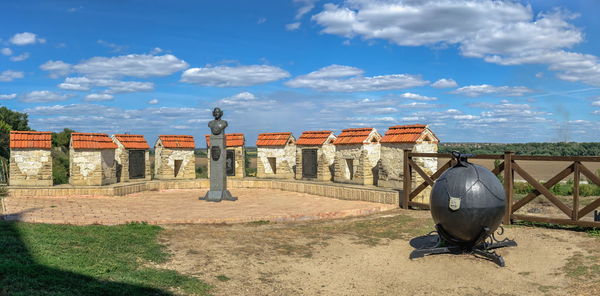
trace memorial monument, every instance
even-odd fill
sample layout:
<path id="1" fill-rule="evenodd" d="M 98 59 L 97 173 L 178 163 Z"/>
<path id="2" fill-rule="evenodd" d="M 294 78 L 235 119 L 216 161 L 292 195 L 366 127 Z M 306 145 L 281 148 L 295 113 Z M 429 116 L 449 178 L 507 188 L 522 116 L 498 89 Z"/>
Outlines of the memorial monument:
<path id="1" fill-rule="evenodd" d="M 227 121 L 221 119 L 223 112 L 219 107 L 213 109 L 213 115 L 215 119 L 208 123 L 208 127 L 211 129 L 209 153 L 210 159 L 210 189 L 205 196 L 199 199 L 214 202 L 219 202 L 223 200 L 235 201 L 237 198 L 232 196 L 231 194 L 227 189 L 226 158 L 226 144 L 225 129 L 228 125 Z"/>

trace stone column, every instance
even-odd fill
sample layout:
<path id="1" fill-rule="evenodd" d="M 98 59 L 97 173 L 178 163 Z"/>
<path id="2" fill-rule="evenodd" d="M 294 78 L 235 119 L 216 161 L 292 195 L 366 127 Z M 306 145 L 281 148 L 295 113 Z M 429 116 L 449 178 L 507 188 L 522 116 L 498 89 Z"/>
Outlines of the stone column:
<path id="1" fill-rule="evenodd" d="M 372 166 L 368 158 L 368 154 L 366 150 L 362 150 L 359 160 L 359 162 L 355 178 L 359 184 L 366 185 L 373 185 L 373 181 Z"/>
<path id="2" fill-rule="evenodd" d="M 232 196 L 230 192 L 227 189 L 227 178 L 225 165 L 226 157 L 226 146 L 224 133 L 217 135 L 210 135 L 210 142 L 211 146 L 208 152 L 210 159 L 210 189 L 202 199 L 207 201 L 218 202 L 225 200 L 235 201 L 237 198 Z"/>
<path id="3" fill-rule="evenodd" d="M 300 180 L 302 179 L 302 149 L 300 148 L 297 149 L 296 158 L 296 166 L 295 179 Z"/>
<path id="4" fill-rule="evenodd" d="M 330 169 L 329 164 L 325 155 L 325 153 L 322 153 L 318 160 L 317 169 L 317 180 L 320 181 L 331 181 L 332 178 Z"/>

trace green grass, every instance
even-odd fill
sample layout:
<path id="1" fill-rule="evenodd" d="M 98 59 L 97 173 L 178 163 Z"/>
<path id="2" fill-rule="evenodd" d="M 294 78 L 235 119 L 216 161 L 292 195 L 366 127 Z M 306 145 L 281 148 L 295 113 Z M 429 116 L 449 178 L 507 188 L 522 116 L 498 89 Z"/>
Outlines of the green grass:
<path id="1" fill-rule="evenodd" d="M 175 292 L 193 295 L 206 295 L 210 287 L 201 281 L 170 270 L 151 267 L 151 263 L 161 263 L 167 260 L 168 256 L 163 247 L 157 243 L 157 236 L 161 230 L 160 227 L 141 224 L 133 224 L 117 226 L 79 226 L 36 224 L 13 222 L 0 222 L 0 295 L 171 295 Z"/>

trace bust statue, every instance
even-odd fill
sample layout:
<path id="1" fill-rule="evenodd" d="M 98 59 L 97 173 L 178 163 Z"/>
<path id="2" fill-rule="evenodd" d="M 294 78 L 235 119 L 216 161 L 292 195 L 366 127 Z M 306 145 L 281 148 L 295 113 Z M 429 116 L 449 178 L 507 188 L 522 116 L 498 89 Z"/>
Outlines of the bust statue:
<path id="1" fill-rule="evenodd" d="M 216 107 L 213 111 L 213 117 L 216 118 L 208 123 L 208 127 L 210 128 L 213 135 L 219 135 L 223 133 L 225 129 L 228 125 L 227 121 L 223 120 L 221 120 L 222 115 L 223 117 L 223 112 L 220 108 Z"/>

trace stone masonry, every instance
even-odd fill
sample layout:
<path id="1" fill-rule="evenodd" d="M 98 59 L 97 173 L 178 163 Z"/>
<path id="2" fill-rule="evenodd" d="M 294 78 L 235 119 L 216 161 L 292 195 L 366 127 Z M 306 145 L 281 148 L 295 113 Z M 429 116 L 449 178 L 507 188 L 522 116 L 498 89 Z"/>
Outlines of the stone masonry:
<path id="1" fill-rule="evenodd" d="M 115 153 L 115 158 L 117 162 L 117 182 L 126 182 L 130 181 L 129 163 L 130 151 L 134 151 L 138 150 L 143 152 L 144 156 L 144 177 L 133 179 L 134 180 L 151 180 L 152 175 L 150 165 L 149 147 L 145 139 L 142 135 L 117 134 L 112 136 L 112 139 L 117 146 Z"/>
<path id="2" fill-rule="evenodd" d="M 195 146 L 193 136 L 180 136 L 160 135 L 155 145 L 155 171 L 154 178 L 157 179 L 167 180 L 172 179 L 195 179 L 195 159 L 194 150 Z"/>
<path id="3" fill-rule="evenodd" d="M 263 133 L 265 134 L 260 134 L 256 143 L 257 147 L 257 178 L 268 178 L 293 179 L 295 175 L 296 151 L 296 142 L 291 133 Z"/>
<path id="4" fill-rule="evenodd" d="M 51 132 L 10 131 L 10 148 L 9 185 L 14 186 L 53 186 L 52 171 L 51 142 Z"/>
<path id="5" fill-rule="evenodd" d="M 381 142 L 381 159 L 379 165 L 379 186 L 389 188 L 403 189 L 404 159 L 404 154 L 403 150 L 407 149 L 413 152 L 432 153 L 437 153 L 439 140 L 426 125 L 407 125 L 403 126 L 391 126 Z M 416 157 L 412 159 L 430 176 L 437 170 L 437 158 L 428 158 Z M 428 187 L 412 200 L 418 202 L 428 204 L 431 187 Z M 413 182 L 411 186 L 414 189 L 425 180 L 413 169 L 412 174 Z"/>
<path id="6" fill-rule="evenodd" d="M 336 155 L 334 163 L 334 182 L 351 183 L 365 185 L 377 185 L 377 165 L 380 158 L 380 143 L 381 135 L 373 128 L 356 128 L 354 129 L 345 129 L 334 142 L 336 149 Z"/>
<path id="7" fill-rule="evenodd" d="M 317 151 L 317 170 L 316 181 L 333 181 L 333 176 L 335 153 L 336 149 L 332 142 L 337 138 L 332 131 L 305 131 L 299 138 L 296 144 L 297 149 L 296 156 L 296 168 L 295 177 L 297 180 L 304 179 L 303 172 L 303 150 L 308 149 L 313 149 Z"/>
<path id="8" fill-rule="evenodd" d="M 116 171 L 115 150 L 117 146 L 112 141 L 106 134 L 92 133 L 72 133 L 70 147 L 70 165 L 69 169 L 70 173 L 69 181 L 70 185 L 97 186 L 116 183 Z"/>

